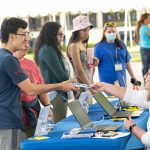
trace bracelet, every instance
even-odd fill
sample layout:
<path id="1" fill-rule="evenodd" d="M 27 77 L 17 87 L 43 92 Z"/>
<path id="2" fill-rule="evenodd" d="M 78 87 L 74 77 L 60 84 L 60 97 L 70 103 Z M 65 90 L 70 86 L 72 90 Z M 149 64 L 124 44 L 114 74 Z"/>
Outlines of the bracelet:
<path id="1" fill-rule="evenodd" d="M 53 109 L 53 105 L 49 104 L 47 104 L 43 107 L 50 106 L 51 109 Z"/>
<path id="2" fill-rule="evenodd" d="M 129 131 L 132 132 L 133 128 L 137 125 L 135 124 L 134 124 L 129 127 Z"/>

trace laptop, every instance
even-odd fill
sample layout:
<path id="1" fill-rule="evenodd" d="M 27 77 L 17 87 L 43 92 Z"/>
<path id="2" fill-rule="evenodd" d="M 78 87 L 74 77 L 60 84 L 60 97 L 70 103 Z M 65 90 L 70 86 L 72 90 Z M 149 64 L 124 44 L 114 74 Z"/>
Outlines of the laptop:
<path id="1" fill-rule="evenodd" d="M 119 111 L 115 108 L 114 107 L 102 93 L 97 93 L 99 94 L 96 94 L 93 96 L 98 103 L 99 104 L 100 104 L 107 114 L 112 118 L 127 118 L 128 116 L 135 117 L 139 117 L 142 112 L 138 113 L 134 112 L 123 111 Z"/>
<path id="2" fill-rule="evenodd" d="M 115 131 L 120 127 L 122 126 L 120 125 L 104 125 L 106 124 L 100 125 L 95 125 L 89 118 L 87 114 L 82 106 L 79 101 L 80 100 L 72 100 L 74 101 L 70 101 L 68 104 L 68 106 L 78 122 L 82 129 L 92 128 L 96 128 L 96 131 Z"/>

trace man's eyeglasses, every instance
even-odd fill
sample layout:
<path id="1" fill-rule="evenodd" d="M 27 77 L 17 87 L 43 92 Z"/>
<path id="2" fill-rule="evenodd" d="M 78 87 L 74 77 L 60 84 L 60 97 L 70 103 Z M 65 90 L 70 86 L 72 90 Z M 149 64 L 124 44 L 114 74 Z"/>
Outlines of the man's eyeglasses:
<path id="1" fill-rule="evenodd" d="M 20 35 L 26 37 L 32 38 L 33 36 L 33 34 L 29 32 L 25 32 L 23 33 L 17 33 L 14 35 Z"/>

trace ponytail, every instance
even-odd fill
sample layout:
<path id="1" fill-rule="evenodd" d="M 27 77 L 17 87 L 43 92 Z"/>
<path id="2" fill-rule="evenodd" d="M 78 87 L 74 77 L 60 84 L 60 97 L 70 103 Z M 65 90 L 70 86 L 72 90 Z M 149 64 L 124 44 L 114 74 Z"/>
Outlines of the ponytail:
<path id="1" fill-rule="evenodd" d="M 142 22 L 141 24 L 141 20 L 139 20 L 136 24 L 135 34 L 135 38 L 134 39 L 136 44 L 140 43 L 139 42 L 139 30 L 141 26 Z"/>
<path id="2" fill-rule="evenodd" d="M 138 45 L 139 41 L 139 31 L 142 24 L 144 23 L 145 19 L 147 19 L 150 15 L 150 13 L 143 13 L 145 14 L 141 15 L 140 20 L 137 22 L 135 32 L 135 43 L 137 43 Z"/>

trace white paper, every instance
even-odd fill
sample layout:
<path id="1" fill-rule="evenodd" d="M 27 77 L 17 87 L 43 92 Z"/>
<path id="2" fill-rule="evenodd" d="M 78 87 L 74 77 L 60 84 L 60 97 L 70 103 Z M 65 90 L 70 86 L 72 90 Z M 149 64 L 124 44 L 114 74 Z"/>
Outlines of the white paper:
<path id="1" fill-rule="evenodd" d="M 71 134 L 66 134 L 68 135 L 64 134 L 63 135 L 61 138 L 61 139 L 65 139 L 76 138 L 89 138 L 94 135 L 92 134 L 94 133 L 89 133 L 87 134 L 73 134 L 75 135 Z"/>
<path id="2" fill-rule="evenodd" d="M 81 88 L 92 88 L 90 86 L 86 84 L 76 83 L 72 83 L 73 86 Z"/>
<path id="3" fill-rule="evenodd" d="M 111 137 L 102 137 L 102 134 L 97 135 L 92 138 L 102 138 L 113 139 L 120 138 L 126 136 L 127 136 L 131 133 L 129 132 L 118 132 L 117 131 L 118 135 Z"/>

